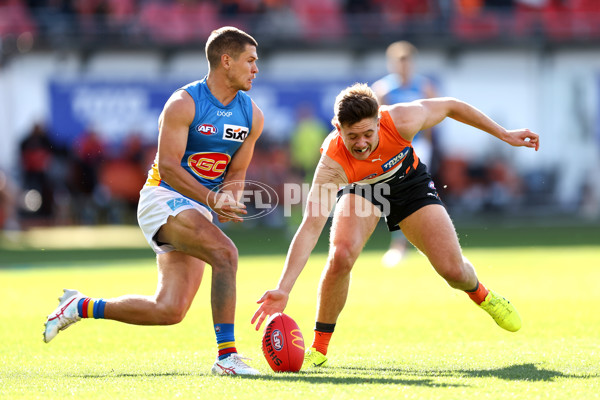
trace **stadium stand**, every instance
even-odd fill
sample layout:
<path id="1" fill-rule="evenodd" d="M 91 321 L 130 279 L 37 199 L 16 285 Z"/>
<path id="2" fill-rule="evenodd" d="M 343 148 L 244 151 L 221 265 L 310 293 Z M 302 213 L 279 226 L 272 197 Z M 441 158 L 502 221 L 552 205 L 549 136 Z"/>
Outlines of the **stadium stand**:
<path id="1" fill-rule="evenodd" d="M 260 43 L 259 82 L 253 90 L 253 96 L 262 107 L 268 121 L 258 153 L 271 170 L 285 168 L 287 142 L 295 124 L 294 114 L 280 104 L 292 95 L 293 83 L 308 79 L 327 95 L 337 93 L 343 80 L 360 79 L 370 82 L 385 73 L 384 49 L 392 40 L 405 39 L 418 44 L 420 65 L 442 83 L 443 95 L 455 95 L 489 108 L 493 117 L 506 124 L 543 120 L 539 126 L 548 130 L 574 127 L 575 146 L 583 150 L 592 148 L 593 123 L 571 111 L 593 106 L 577 105 L 546 123 L 544 116 L 561 107 L 559 100 L 565 96 L 578 97 L 577 87 L 591 88 L 599 85 L 593 71 L 600 68 L 596 53 L 600 38 L 600 0 L 145 0 L 0 0 L 0 107 L 0 119 L 6 122 L 8 134 L 18 143 L 37 122 L 50 114 L 50 104 L 60 104 L 60 98 L 48 99 L 64 90 L 73 93 L 85 92 L 79 85 L 106 81 L 104 98 L 94 97 L 104 116 L 110 115 L 110 107 L 135 107 L 139 98 L 128 104 L 110 101 L 111 82 L 146 85 L 142 99 L 157 97 L 152 90 L 163 90 L 155 82 L 165 83 L 167 93 L 174 85 L 202 77 L 207 71 L 202 47 L 211 30 L 229 23 L 251 32 Z M 593 203 L 600 194 L 586 173 L 578 173 L 575 179 L 566 179 L 573 171 L 556 171 L 554 163 L 542 160 L 536 170 L 527 159 L 511 159 L 502 164 L 502 153 L 492 168 L 480 169 L 481 159 L 495 152 L 494 146 L 476 135 L 468 147 L 457 141 L 444 142 L 448 202 L 459 209 L 467 197 L 479 197 L 482 209 L 506 208 L 507 204 L 528 203 L 542 209 L 577 209 L 579 203 Z M 54 212 L 44 203 L 35 217 L 52 212 L 55 223 L 89 223 L 128 220 L 122 216 L 133 211 L 138 180 L 153 158 L 157 114 L 141 114 L 125 122 L 123 112 L 113 119 L 122 126 L 123 143 L 107 142 L 90 188 L 78 188 L 73 177 L 81 163 L 74 146 L 57 143 L 61 151 L 55 155 L 57 192 L 52 199 Z M 18 152 L 0 148 L 0 166 L 6 170 L 20 163 Z M 331 99 L 314 103 L 323 122 L 329 126 Z M 586 153 L 573 162 L 581 169 L 598 161 Z M 120 152 L 128 141 L 141 140 L 139 152 Z M 511 165 L 525 166 L 515 185 L 510 182 L 515 170 L 499 168 Z M 543 151 L 560 151 L 560 141 L 544 140 Z M 78 214 L 67 215 L 70 204 L 85 197 Z M 261 177 L 275 186 L 295 177 Z M 585 49 L 573 60 L 558 50 L 570 51 Z M 449 125 L 449 137 L 457 138 L 463 133 Z M 508 115 L 502 112 L 509 97 L 514 108 Z M 79 135 L 95 127 L 85 125 L 71 135 Z M 492 177 L 491 187 L 482 187 L 483 176 Z M 107 215 L 110 208 L 121 210 L 120 215 Z M 116 181 L 121 169 L 127 180 Z M 151 130 L 152 136 L 135 137 Z M 486 91 L 482 91 L 480 82 L 486 82 Z M 466 213 L 476 208 L 463 207 Z M 584 191 L 591 200 L 582 199 Z"/>
<path id="2" fill-rule="evenodd" d="M 229 23 L 257 33 L 261 42 L 268 44 L 283 39 L 294 39 L 299 43 L 314 45 L 315 42 L 339 44 L 350 35 L 355 44 L 364 46 L 378 40 L 387 40 L 387 35 L 397 33 L 442 39 L 477 41 L 504 41 L 533 36 L 551 41 L 578 40 L 589 40 L 600 36 L 600 2 L 593 0 L 291 0 L 94 0 L 85 1 L 63 0 L 1 0 L 0 5 L 0 36 L 5 40 L 26 32 L 37 35 L 37 45 L 50 44 L 63 40 L 81 45 L 161 45 L 170 46 L 201 42 L 212 29 Z"/>

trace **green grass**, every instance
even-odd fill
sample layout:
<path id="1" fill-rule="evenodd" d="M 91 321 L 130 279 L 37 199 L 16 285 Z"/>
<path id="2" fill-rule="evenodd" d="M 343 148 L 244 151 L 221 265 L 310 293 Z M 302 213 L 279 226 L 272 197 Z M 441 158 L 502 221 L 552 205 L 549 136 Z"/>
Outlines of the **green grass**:
<path id="1" fill-rule="evenodd" d="M 145 258 L 152 259 L 154 255 L 137 226 L 102 226 L 93 227 L 35 228 L 12 236 L 4 235 L 0 230 L 0 268 L 12 267 L 16 268 L 57 265 L 73 262 L 74 267 L 92 260 L 101 260 L 105 263 Z M 510 225 L 498 220 L 488 221 L 481 220 L 474 226 L 457 225 L 457 232 L 462 246 L 466 248 L 493 247 L 548 247 L 569 245 L 576 247 L 600 244 L 600 224 L 560 223 L 545 225 L 524 222 L 520 225 Z M 242 255 L 285 254 L 295 229 L 279 229 L 238 225 L 231 225 L 226 232 L 236 244 Z M 366 250 L 383 251 L 389 246 L 390 234 L 382 221 L 367 244 Z M 326 226 L 315 249 L 316 253 L 327 252 L 329 226 Z"/>
<path id="2" fill-rule="evenodd" d="M 209 269 L 189 314 L 181 324 L 168 327 L 139 327 L 108 321 L 83 321 L 61 333 L 51 344 L 43 344 L 41 335 L 45 316 L 54 308 L 62 287 L 74 287 L 89 295 L 107 298 L 127 293 L 151 294 L 156 288 L 156 274 L 152 257 L 107 262 L 101 256 L 82 264 L 39 260 L 25 268 L 0 269 L 0 398 L 5 399 L 255 399 L 266 398 L 301 399 L 312 398 L 335 399 L 468 399 L 585 399 L 600 398 L 600 246 L 469 248 L 465 252 L 477 269 L 481 280 L 489 287 L 508 297 L 518 308 L 525 324 L 517 334 L 503 331 L 464 294 L 449 288 L 418 253 L 412 252 L 401 267 L 386 270 L 379 265 L 381 251 L 365 251 L 355 266 L 348 303 L 340 318 L 330 346 L 330 367 L 314 372 L 279 374 L 271 373 L 260 349 L 261 333 L 255 332 L 249 322 L 256 307 L 255 300 L 278 281 L 284 256 L 243 256 L 240 262 L 236 335 L 238 349 L 265 375 L 255 378 L 214 377 L 208 374 L 216 352 L 209 305 Z M 293 291 L 286 312 L 298 322 L 308 345 L 312 339 L 317 281 L 326 258 L 321 253 L 312 257 Z"/>

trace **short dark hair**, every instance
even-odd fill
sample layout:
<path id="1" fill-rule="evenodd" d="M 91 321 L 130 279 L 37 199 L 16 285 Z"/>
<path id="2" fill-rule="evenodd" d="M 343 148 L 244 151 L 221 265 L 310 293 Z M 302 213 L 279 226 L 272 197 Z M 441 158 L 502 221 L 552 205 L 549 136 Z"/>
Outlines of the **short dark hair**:
<path id="1" fill-rule="evenodd" d="M 376 96 L 372 89 L 366 83 L 355 83 L 355 84 L 341 91 L 336 98 L 334 106 L 334 116 L 331 123 L 335 126 L 337 122 L 342 126 L 350 126 L 366 118 L 375 118 L 378 116 L 379 106 Z"/>
<path id="2" fill-rule="evenodd" d="M 239 29 L 231 26 L 226 26 L 215 30 L 211 34 L 208 39 L 205 47 L 206 57 L 211 68 L 215 68 L 219 65 L 222 54 L 227 54 L 236 59 L 245 49 L 247 45 L 258 47 L 256 40 L 253 37 Z"/>

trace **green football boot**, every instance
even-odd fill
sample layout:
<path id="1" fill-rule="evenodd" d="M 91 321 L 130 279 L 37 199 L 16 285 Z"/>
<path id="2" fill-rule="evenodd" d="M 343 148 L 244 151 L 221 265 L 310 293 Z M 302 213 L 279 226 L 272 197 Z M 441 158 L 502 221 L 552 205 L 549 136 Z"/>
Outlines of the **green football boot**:
<path id="1" fill-rule="evenodd" d="M 489 314 L 499 326 L 508 331 L 515 332 L 521 328 L 522 323 L 519 314 L 513 305 L 505 298 L 490 290 L 484 301 L 479 306 Z"/>
<path id="2" fill-rule="evenodd" d="M 318 351 L 314 348 L 311 348 L 306 350 L 302 367 L 302 369 L 318 368 L 326 365 L 327 361 L 327 357 L 323 354 Z"/>

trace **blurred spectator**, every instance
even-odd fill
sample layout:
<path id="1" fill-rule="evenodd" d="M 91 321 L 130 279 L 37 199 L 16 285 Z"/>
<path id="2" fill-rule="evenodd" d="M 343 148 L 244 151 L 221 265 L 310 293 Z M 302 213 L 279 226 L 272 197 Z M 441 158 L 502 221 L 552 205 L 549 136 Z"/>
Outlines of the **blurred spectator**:
<path id="1" fill-rule="evenodd" d="M 446 205 L 450 208 L 459 203 L 460 199 L 468 189 L 470 185 L 468 170 L 469 168 L 468 161 L 462 157 L 452 156 L 447 156 L 442 159 L 439 168 L 439 183 L 442 183 L 443 191 L 443 195 L 442 196 Z"/>
<path id="2" fill-rule="evenodd" d="M 418 99 L 436 97 L 435 87 L 430 79 L 422 75 L 415 73 L 415 58 L 418 50 L 410 43 L 406 41 L 400 41 L 390 44 L 386 51 L 387 66 L 389 74 L 375 82 L 372 86 L 381 105 L 388 105 L 405 102 L 410 102 Z M 428 168 L 429 173 L 433 173 L 432 164 L 434 147 L 433 132 L 431 129 L 419 133 L 413 140 L 413 146 L 418 157 Z M 394 231 L 392 235 L 389 251 L 384 255 L 383 262 L 385 266 L 392 267 L 400 263 L 404 257 L 407 246 L 407 241 L 401 231 Z"/>
<path id="3" fill-rule="evenodd" d="M 284 39 L 293 38 L 301 36 L 301 29 L 298 16 L 289 5 L 289 0 L 265 0 L 259 4 L 256 11 L 260 16 L 256 19 L 252 30 L 258 34 L 269 34 L 272 32 L 277 32 L 279 38 Z"/>
<path id="4" fill-rule="evenodd" d="M 122 223 L 125 219 L 135 222 L 134 215 L 139 198 L 139 189 L 143 186 L 146 179 L 146 173 L 147 167 L 145 157 L 145 150 L 140 135 L 134 134 L 130 134 L 120 145 L 121 150 L 116 156 L 105 159 L 100 168 L 98 178 L 104 193 L 108 196 L 109 205 L 108 216 L 109 222 Z"/>
<path id="5" fill-rule="evenodd" d="M 548 4 L 543 10 L 543 21 L 544 31 L 547 36 L 558 39 L 566 39 L 573 36 L 573 28 L 571 19 L 569 13 L 569 8 L 568 4 L 573 0 L 549 0 Z"/>
<path id="6" fill-rule="evenodd" d="M 377 1 L 367 0 L 345 0 L 343 10 L 345 14 L 346 22 L 349 31 L 355 34 L 359 34 L 363 37 L 370 37 L 378 35 L 381 29 L 382 20 L 381 17 L 380 6 Z"/>
<path id="7" fill-rule="evenodd" d="M 381 104 L 393 104 L 401 102 L 410 102 L 418 99 L 436 97 L 435 88 L 431 79 L 415 72 L 415 62 L 418 52 L 415 46 L 406 41 L 398 41 L 389 45 L 386 51 L 386 57 L 387 67 L 389 74 L 375 82 L 372 86 Z"/>
<path id="8" fill-rule="evenodd" d="M 0 0 L 0 37 L 7 35 L 18 35 L 25 32 L 35 32 L 36 28 L 35 23 L 32 19 L 25 4 L 22 0 Z"/>
<path id="9" fill-rule="evenodd" d="M 440 180 L 444 186 L 444 203 L 457 214 L 474 214 L 483 212 L 498 213 L 507 212 L 511 207 L 519 203 L 524 195 L 524 185 L 523 180 L 512 167 L 510 163 L 499 154 L 494 154 L 484 160 L 470 160 L 460 157 L 448 157 L 444 158 L 440 167 Z"/>
<path id="10" fill-rule="evenodd" d="M 97 133 L 92 129 L 86 129 L 80 136 L 76 138 L 73 147 L 73 166 L 71 173 L 70 186 L 74 202 L 78 206 L 73 211 L 77 213 L 76 218 L 79 222 L 90 224 L 98 222 L 99 211 L 106 208 L 108 199 L 107 194 L 102 192 L 102 188 L 98 185 L 99 181 L 99 174 L 105 154 L 105 145 Z"/>
<path id="11" fill-rule="evenodd" d="M 4 34 L 17 35 L 24 32 L 37 32 L 59 36 L 68 35 L 86 40 L 106 41 L 113 34 L 131 41 L 147 40 L 147 36 L 160 43 L 194 43 L 220 25 L 246 26 L 261 34 L 270 35 L 283 33 L 282 39 L 339 39 L 351 31 L 365 40 L 372 37 L 383 38 L 393 34 L 410 34 L 445 35 L 449 32 L 459 39 L 473 41 L 498 38 L 502 35 L 542 35 L 555 39 L 575 37 L 587 38 L 600 36 L 599 0 L 221 0 L 0 0 L 0 37 Z"/>
<path id="12" fill-rule="evenodd" d="M 22 141 L 20 145 L 21 167 L 22 172 L 23 188 L 26 193 L 26 199 L 25 210 L 30 213 L 47 218 L 52 215 L 53 207 L 53 183 L 50 175 L 51 171 L 50 167 L 53 160 L 55 148 L 50 140 L 45 126 L 41 123 L 35 123 L 31 131 Z"/>
<path id="13" fill-rule="evenodd" d="M 573 17 L 573 24 L 574 32 L 579 36 L 596 38 L 600 37 L 600 1 L 596 0 L 572 0 L 571 5 L 571 10 Z"/>
<path id="14" fill-rule="evenodd" d="M 467 17 L 471 17 L 479 15 L 483 8 L 484 4 L 484 0 L 455 0 L 456 6 L 456 10 L 463 16 Z"/>
<path id="15" fill-rule="evenodd" d="M 215 3 L 209 1 L 195 2 L 187 0 L 183 0 L 166 2 L 163 0 L 148 0 L 141 5 L 140 16 L 139 20 L 142 28 L 156 41 L 160 43 L 182 43 L 189 42 L 208 35 L 214 29 L 218 28 L 221 24 L 218 7 Z"/>
<path id="16" fill-rule="evenodd" d="M 385 14 L 392 13 L 399 14 L 407 16 L 422 16 L 430 13 L 433 9 L 431 0 L 381 0 L 378 2 L 382 5 L 382 10 Z"/>
<path id="17" fill-rule="evenodd" d="M 523 193 L 523 184 L 522 180 L 511 166 L 509 162 L 498 154 L 488 158 L 487 168 L 486 166 L 487 198 L 485 204 L 487 211 L 503 213 L 508 210 L 510 206 L 518 203 Z"/>
<path id="18" fill-rule="evenodd" d="M 368 0 L 344 0 L 344 12 L 352 14 L 368 14 L 376 11 L 377 9 L 374 1 Z"/>
<path id="19" fill-rule="evenodd" d="M 291 162 L 286 178 L 286 183 L 290 183 L 299 185 L 302 183 L 311 184 L 315 170 L 321 155 L 319 150 L 329 131 L 329 126 L 325 124 L 316 115 L 312 104 L 301 104 L 297 110 L 297 116 L 296 127 L 292 134 L 289 144 L 289 155 Z M 288 205 L 291 215 L 288 215 L 286 220 L 289 233 L 293 234 L 302 220 L 302 215 L 304 205 L 302 201 L 296 204 L 292 204 Z"/>
<path id="20" fill-rule="evenodd" d="M 377 2 L 380 9 L 381 19 L 387 31 L 396 32 L 418 32 L 423 31 L 430 32 L 437 28 L 434 23 L 438 17 L 437 12 L 438 8 L 434 4 L 436 0 L 378 0 Z"/>
<path id="21" fill-rule="evenodd" d="M 75 13 L 74 6 L 74 2 L 71 0 L 25 0 L 30 9 L 32 15 L 42 35 L 58 35 L 71 34 L 75 31 L 74 18 Z"/>
<path id="22" fill-rule="evenodd" d="M 222 0 L 218 2 L 219 6 L 219 13 L 224 16 L 229 17 L 234 17 L 238 15 L 242 11 L 240 4 L 241 0 Z"/>
<path id="23" fill-rule="evenodd" d="M 515 33 L 522 36 L 538 35 L 542 34 L 548 37 L 556 39 L 562 39 L 571 38 L 579 32 L 587 32 L 590 30 L 584 27 L 587 25 L 587 17 L 577 21 L 577 11 L 582 3 L 580 0 L 516 0 L 515 25 Z M 592 32 L 598 25 L 598 17 L 592 15 Z"/>
<path id="24" fill-rule="evenodd" d="M 115 25 L 119 27 L 124 27 L 131 22 L 136 15 L 137 8 L 137 4 L 138 0 L 107 0 L 107 10 L 110 17 L 109 23 Z"/>
<path id="25" fill-rule="evenodd" d="M 279 199 L 279 204 L 275 211 L 269 214 L 264 218 L 257 222 L 270 227 L 282 227 L 287 221 L 283 217 L 284 208 L 282 203 L 285 197 L 285 185 L 292 183 L 300 185 L 302 182 L 300 176 L 296 175 L 291 167 L 290 156 L 290 152 L 286 144 L 282 144 L 269 141 L 269 135 L 264 135 L 257 143 L 252 160 L 247 171 L 246 180 L 250 180 L 259 182 L 268 186 L 276 193 Z M 243 223 L 247 228 L 251 228 L 253 224 Z"/>
<path id="26" fill-rule="evenodd" d="M 485 10 L 485 0 L 456 0 L 456 8 L 457 12 L 452 23 L 452 31 L 458 38 L 469 41 L 476 41 L 498 37 L 500 34 L 500 19 L 497 13 Z"/>
<path id="27" fill-rule="evenodd" d="M 315 115 L 312 105 L 308 104 L 303 104 L 298 109 L 298 117 L 295 129 L 290 140 L 290 153 L 292 166 L 298 170 L 301 177 L 308 183 L 312 182 L 314 172 L 321 154 L 318 150 L 321 146 L 329 131 L 327 126 L 319 119 Z"/>
<path id="28" fill-rule="evenodd" d="M 536 34 L 542 30 L 541 17 L 541 13 L 544 7 L 548 5 L 550 0 L 515 0 L 516 5 L 514 19 L 515 33 L 520 36 Z"/>
<path id="29" fill-rule="evenodd" d="M 505 160 L 497 154 L 483 160 L 469 160 L 466 171 L 467 186 L 464 188 L 464 192 L 460 194 L 458 201 L 455 205 L 459 212 L 477 213 L 487 211 L 498 213 L 506 210 L 510 204 L 516 204 L 516 197 L 521 193 L 521 181 Z"/>
<path id="30" fill-rule="evenodd" d="M 4 171 L 0 170 L 0 231 L 3 230 L 15 231 L 20 229 L 17 210 L 18 210 L 17 200 L 18 196 L 18 190 L 16 185 Z"/>
<path id="31" fill-rule="evenodd" d="M 515 0 L 485 0 L 485 7 L 489 9 L 496 10 L 502 12 L 507 12 L 511 11 L 514 7 L 515 3 L 514 5 Z"/>
<path id="32" fill-rule="evenodd" d="M 291 0 L 292 7 L 299 20 L 302 32 L 305 38 L 309 40 L 342 38 L 345 34 L 346 28 L 342 17 L 343 13 L 340 2 L 333 0 Z"/>

